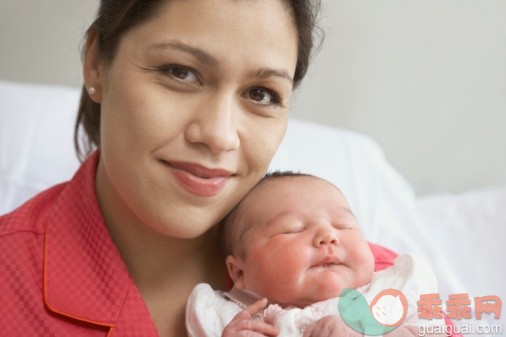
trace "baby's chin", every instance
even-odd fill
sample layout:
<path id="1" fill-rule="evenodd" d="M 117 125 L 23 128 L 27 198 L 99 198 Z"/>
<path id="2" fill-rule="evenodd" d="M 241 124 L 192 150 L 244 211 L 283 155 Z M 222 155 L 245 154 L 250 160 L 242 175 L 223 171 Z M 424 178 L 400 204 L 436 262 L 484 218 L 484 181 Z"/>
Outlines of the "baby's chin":
<path id="1" fill-rule="evenodd" d="M 320 284 L 307 292 L 304 297 L 300 298 L 296 302 L 290 304 L 302 308 L 303 308 L 315 303 L 320 302 L 339 297 L 343 289 L 344 289 L 341 284 L 331 283 L 329 284 Z"/>
<path id="2" fill-rule="evenodd" d="M 321 289 L 315 297 L 315 301 L 314 302 L 324 301 L 333 298 L 339 297 L 341 294 L 344 288 L 341 284 L 327 284 L 329 285 L 322 286 Z"/>
<path id="3" fill-rule="evenodd" d="M 344 288 L 350 288 L 353 281 L 351 276 L 345 273 L 322 273 L 318 279 L 316 285 L 323 296 L 328 297 L 326 296 L 335 295 L 331 297 L 338 297 L 341 293 Z"/>

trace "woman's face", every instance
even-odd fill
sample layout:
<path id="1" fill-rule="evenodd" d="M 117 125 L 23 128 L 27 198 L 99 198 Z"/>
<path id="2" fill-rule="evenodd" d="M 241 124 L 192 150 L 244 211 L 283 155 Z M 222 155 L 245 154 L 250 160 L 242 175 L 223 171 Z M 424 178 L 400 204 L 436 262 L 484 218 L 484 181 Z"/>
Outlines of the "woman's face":
<path id="1" fill-rule="evenodd" d="M 99 65 L 101 116 L 101 157 L 97 175 L 99 197 L 107 215 L 107 203 L 114 203 L 129 210 L 134 218 L 169 236 L 181 238 L 192 238 L 200 235 L 221 219 L 262 176 L 282 139 L 286 127 L 288 106 L 297 57 L 297 35 L 290 16 L 280 1 L 169 1 L 160 13 L 150 21 L 127 32 L 121 40 L 116 56 L 109 65 Z"/>

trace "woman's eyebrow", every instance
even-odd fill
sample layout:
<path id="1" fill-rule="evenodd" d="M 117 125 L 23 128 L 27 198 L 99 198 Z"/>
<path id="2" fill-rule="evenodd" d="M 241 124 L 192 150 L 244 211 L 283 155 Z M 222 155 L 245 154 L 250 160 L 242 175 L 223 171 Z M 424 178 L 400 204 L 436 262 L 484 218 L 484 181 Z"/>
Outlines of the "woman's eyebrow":
<path id="1" fill-rule="evenodd" d="M 264 79 L 273 76 L 280 77 L 287 80 L 292 84 L 293 84 L 293 80 L 292 76 L 290 76 L 289 72 L 283 69 L 265 68 L 261 68 L 256 74 L 255 78 Z"/>
<path id="2" fill-rule="evenodd" d="M 217 67 L 219 64 L 218 60 L 207 52 L 199 48 L 177 41 L 168 41 L 166 42 L 150 44 L 147 49 L 174 49 L 182 51 L 191 54 L 201 62 L 213 67 Z"/>

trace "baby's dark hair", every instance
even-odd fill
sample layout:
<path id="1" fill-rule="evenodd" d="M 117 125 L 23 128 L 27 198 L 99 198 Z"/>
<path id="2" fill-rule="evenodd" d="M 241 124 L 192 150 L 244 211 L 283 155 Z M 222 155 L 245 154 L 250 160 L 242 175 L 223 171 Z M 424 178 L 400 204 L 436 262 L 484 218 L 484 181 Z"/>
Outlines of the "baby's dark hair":
<path id="1" fill-rule="evenodd" d="M 265 174 L 264 176 L 241 201 L 221 222 L 219 231 L 220 245 L 222 248 L 222 253 L 224 257 L 232 254 L 240 257 L 244 257 L 245 251 L 241 245 L 245 234 L 252 226 L 249 219 L 244 216 L 246 212 L 247 202 L 248 198 L 256 192 L 264 184 L 271 181 L 285 178 L 302 177 L 308 177 L 318 179 L 322 179 L 310 174 L 285 170 L 284 171 L 278 170 Z"/>

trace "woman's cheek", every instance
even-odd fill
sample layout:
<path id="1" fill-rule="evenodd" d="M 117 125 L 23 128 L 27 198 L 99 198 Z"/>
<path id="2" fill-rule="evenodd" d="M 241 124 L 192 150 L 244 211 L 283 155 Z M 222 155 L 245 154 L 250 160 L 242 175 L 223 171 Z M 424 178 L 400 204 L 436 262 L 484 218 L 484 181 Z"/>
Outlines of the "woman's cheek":
<path id="1" fill-rule="evenodd" d="M 260 171 L 265 171 L 277 150 L 285 134 L 287 123 L 286 117 L 278 118 L 265 118 L 254 116 L 249 122 L 243 133 L 242 142 L 241 142 L 247 157 L 249 157 L 251 162 L 253 160 Z"/>

